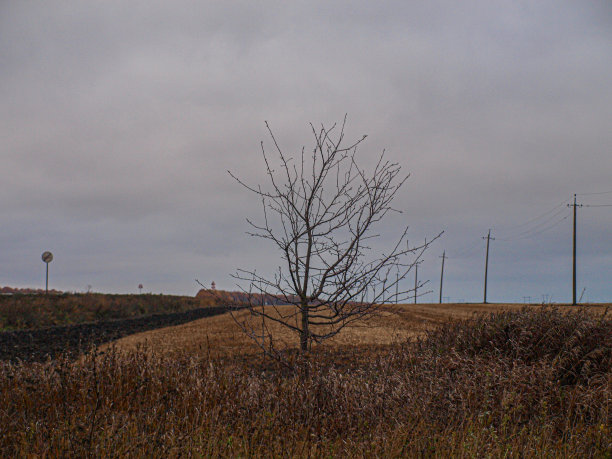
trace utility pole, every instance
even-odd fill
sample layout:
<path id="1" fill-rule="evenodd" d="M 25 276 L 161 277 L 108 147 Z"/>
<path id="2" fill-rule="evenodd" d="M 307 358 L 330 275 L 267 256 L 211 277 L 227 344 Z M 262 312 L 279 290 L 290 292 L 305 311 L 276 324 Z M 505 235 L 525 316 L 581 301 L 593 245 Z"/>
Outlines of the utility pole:
<path id="1" fill-rule="evenodd" d="M 487 240 L 486 249 L 485 273 L 484 284 L 484 301 L 483 301 L 486 305 L 487 301 L 487 288 L 488 270 L 489 248 L 490 240 L 494 240 L 496 239 L 491 237 L 491 231 L 489 228 L 488 235 L 482 238 Z"/>
<path id="2" fill-rule="evenodd" d="M 574 194 L 574 200 L 573 204 L 568 204 L 567 207 L 573 207 L 573 277 L 572 300 L 572 305 L 577 305 L 576 296 L 576 283 L 577 285 L 576 278 L 577 280 L 576 271 L 576 229 L 577 211 L 577 207 L 582 207 L 582 204 L 577 204 L 576 198 L 576 194 Z"/>
<path id="3" fill-rule="evenodd" d="M 418 263 L 419 265 L 418 261 L 415 265 L 415 277 L 414 296 L 414 304 L 417 304 L 417 297 L 418 279 Z"/>
<path id="4" fill-rule="evenodd" d="M 398 293 L 399 295 L 399 269 L 397 273 L 396 272 L 396 276 L 395 295 L 395 303 L 398 304 L 399 304 L 398 297 L 399 299 Z"/>
<path id="5" fill-rule="evenodd" d="M 444 266 L 444 262 L 447 257 L 445 255 L 445 251 L 443 251 L 443 255 L 441 256 L 442 260 L 441 271 L 440 286 L 439 299 L 439 303 L 442 304 L 442 300 L 443 298 L 442 294 L 443 290 L 443 282 Z"/>

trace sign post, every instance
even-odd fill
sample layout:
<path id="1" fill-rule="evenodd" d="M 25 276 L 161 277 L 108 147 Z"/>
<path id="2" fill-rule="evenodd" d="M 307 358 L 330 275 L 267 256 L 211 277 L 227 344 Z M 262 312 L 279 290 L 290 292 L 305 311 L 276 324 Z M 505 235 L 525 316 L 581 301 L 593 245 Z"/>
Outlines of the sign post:
<path id="1" fill-rule="evenodd" d="M 46 265 L 46 284 L 45 291 L 47 295 L 48 293 L 48 280 L 49 264 L 53 259 L 53 255 L 50 251 L 45 251 L 42 255 L 42 260 Z"/>

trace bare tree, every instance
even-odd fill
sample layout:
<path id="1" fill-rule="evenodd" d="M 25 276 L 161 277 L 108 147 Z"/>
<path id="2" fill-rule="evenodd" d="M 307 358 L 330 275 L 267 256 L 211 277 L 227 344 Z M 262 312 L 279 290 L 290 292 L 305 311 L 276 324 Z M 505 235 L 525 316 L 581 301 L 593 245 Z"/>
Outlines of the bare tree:
<path id="1" fill-rule="evenodd" d="M 408 227 L 403 228 L 398 239 L 389 251 L 376 255 L 370 245 L 372 239 L 379 236 L 374 231 L 377 224 L 393 209 L 390 204 L 409 175 L 402 176 L 399 165 L 386 160 L 383 151 L 369 174 L 356 161 L 357 148 L 367 136 L 345 146 L 345 118 L 340 126 L 335 124 L 330 128 L 311 126 L 315 142 L 312 153 L 306 153 L 303 147 L 296 160 L 283 152 L 267 122 L 266 126 L 273 142 L 278 164 L 273 165 L 262 141 L 261 148 L 269 183 L 268 188 L 248 185 L 230 172 L 231 176 L 261 199 L 263 210 L 262 223 L 247 220 L 252 229 L 248 234 L 271 242 L 279 250 L 282 263 L 274 275 L 264 276 L 255 271 L 239 269 L 234 276 L 241 283 L 246 281 L 248 286 L 240 288 L 251 295 L 248 308 L 253 316 L 262 319 L 248 325 L 241 322 L 242 327 L 266 351 L 266 336 L 270 352 L 273 346 L 265 321 L 276 322 L 295 333 L 299 338 L 301 352 L 307 351 L 311 344 L 334 336 L 350 323 L 375 313 L 382 304 L 406 300 L 414 289 L 402 290 L 398 287 L 432 241 L 409 247 L 407 239 Z M 262 306 L 262 298 L 274 299 L 267 306 Z M 277 307 L 281 303 L 295 305 L 291 309 Z"/>

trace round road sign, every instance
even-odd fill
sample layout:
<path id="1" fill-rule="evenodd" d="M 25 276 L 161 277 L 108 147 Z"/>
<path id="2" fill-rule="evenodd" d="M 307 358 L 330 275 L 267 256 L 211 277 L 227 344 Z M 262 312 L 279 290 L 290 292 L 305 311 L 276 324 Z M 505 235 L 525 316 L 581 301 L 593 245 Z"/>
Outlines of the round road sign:
<path id="1" fill-rule="evenodd" d="M 53 255 L 51 252 L 47 251 L 46 251 L 42 254 L 42 258 L 43 262 L 47 263 L 47 264 L 51 262 L 53 259 Z"/>

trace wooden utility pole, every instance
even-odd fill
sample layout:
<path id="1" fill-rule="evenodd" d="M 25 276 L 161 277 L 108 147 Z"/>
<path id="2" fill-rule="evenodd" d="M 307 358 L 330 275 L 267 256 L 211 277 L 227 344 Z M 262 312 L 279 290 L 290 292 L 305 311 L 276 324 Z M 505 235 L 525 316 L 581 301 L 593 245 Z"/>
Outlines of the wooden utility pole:
<path id="1" fill-rule="evenodd" d="M 491 237 L 491 231 L 489 228 L 488 235 L 482 238 L 487 240 L 486 249 L 485 273 L 484 284 L 484 299 L 483 303 L 487 304 L 487 288 L 488 270 L 489 248 L 490 240 L 495 240 L 495 239 Z"/>
<path id="2" fill-rule="evenodd" d="M 396 278 L 395 293 L 395 303 L 398 304 L 399 304 L 399 270 L 396 274 Z"/>
<path id="3" fill-rule="evenodd" d="M 417 304 L 417 297 L 418 279 L 418 261 L 415 265 L 415 277 L 414 296 L 414 304 Z"/>
<path id="4" fill-rule="evenodd" d="M 445 255 L 445 251 L 443 251 L 443 255 L 441 256 L 442 260 L 441 271 L 440 286 L 439 299 L 439 303 L 442 304 L 442 299 L 443 299 L 442 295 L 443 289 L 443 280 L 444 268 L 444 264 L 445 258 L 448 258 Z"/>
<path id="5" fill-rule="evenodd" d="M 574 194 L 574 200 L 573 204 L 568 204 L 568 207 L 573 207 L 573 272 L 572 295 L 572 305 L 577 305 L 576 296 L 577 281 L 577 277 L 576 249 L 576 230 L 577 222 L 576 224 L 577 216 L 577 207 L 582 207 L 582 204 L 577 204 L 576 198 L 576 194 Z"/>

